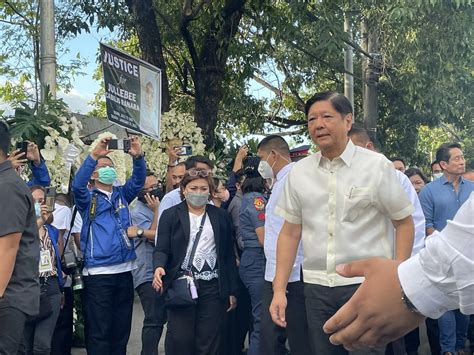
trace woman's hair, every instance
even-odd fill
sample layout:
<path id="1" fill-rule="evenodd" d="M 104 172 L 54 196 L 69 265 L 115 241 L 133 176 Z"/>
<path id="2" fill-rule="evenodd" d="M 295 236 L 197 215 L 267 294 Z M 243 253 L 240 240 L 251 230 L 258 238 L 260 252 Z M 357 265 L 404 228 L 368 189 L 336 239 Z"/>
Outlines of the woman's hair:
<path id="1" fill-rule="evenodd" d="M 198 172 L 202 171 L 207 173 L 209 171 L 205 170 L 195 169 L 198 173 L 196 176 L 191 176 L 188 171 L 186 173 L 181 181 L 180 186 L 180 194 L 182 199 L 184 199 L 185 198 L 183 192 L 187 185 L 191 182 L 200 179 L 206 180 L 209 186 L 209 192 L 212 193 L 216 187 L 214 186 L 214 182 L 212 177 L 210 174 L 206 176 L 202 176 Z"/>
<path id="2" fill-rule="evenodd" d="M 425 175 L 424 175 L 420 169 L 413 167 L 411 168 L 410 168 L 405 171 L 405 175 L 409 178 L 412 176 L 416 175 L 420 176 L 420 177 L 424 182 L 426 184 L 429 182 Z"/>
<path id="3" fill-rule="evenodd" d="M 39 185 L 34 185 L 30 187 L 30 192 L 32 193 L 37 190 L 41 190 L 44 194 L 46 193 L 46 189 L 43 186 Z"/>
<path id="4" fill-rule="evenodd" d="M 258 192 L 262 193 L 266 191 L 265 180 L 260 176 L 256 177 L 246 177 L 244 182 L 242 186 L 242 192 L 243 194 L 251 192 Z"/>

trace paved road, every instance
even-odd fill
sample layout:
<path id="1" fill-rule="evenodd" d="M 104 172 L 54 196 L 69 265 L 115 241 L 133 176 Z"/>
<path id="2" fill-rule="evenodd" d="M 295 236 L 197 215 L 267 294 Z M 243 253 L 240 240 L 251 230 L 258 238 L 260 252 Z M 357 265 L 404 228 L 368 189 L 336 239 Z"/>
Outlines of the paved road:
<path id="1" fill-rule="evenodd" d="M 139 355 L 141 348 L 141 331 L 143 319 L 143 313 L 141 305 L 138 297 L 136 295 L 134 304 L 132 324 L 132 330 L 130 338 L 127 349 L 127 353 L 131 355 Z M 419 355 L 430 355 L 429 347 L 428 342 L 426 336 L 426 329 L 423 324 L 420 331 L 421 343 L 419 350 Z M 85 349 L 74 348 L 71 355 L 86 355 L 87 353 Z M 164 335 L 166 331 L 164 329 L 163 335 L 160 342 L 159 349 L 159 354 L 164 354 Z"/>
<path id="2" fill-rule="evenodd" d="M 127 349 L 127 353 L 131 355 L 139 355 L 141 350 L 141 332 L 143 320 L 143 312 L 138 296 L 135 297 L 134 305 L 132 323 L 132 329 Z M 83 355 L 87 354 L 86 349 L 73 348 L 72 355 Z M 161 339 L 159 347 L 159 353 L 164 355 L 164 335 Z M 162 333 L 165 334 L 165 331 Z"/>

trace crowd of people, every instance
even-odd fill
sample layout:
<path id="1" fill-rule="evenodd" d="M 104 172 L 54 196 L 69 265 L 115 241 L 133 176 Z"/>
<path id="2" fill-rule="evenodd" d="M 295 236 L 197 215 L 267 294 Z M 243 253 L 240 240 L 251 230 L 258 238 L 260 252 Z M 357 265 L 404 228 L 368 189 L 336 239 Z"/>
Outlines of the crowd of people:
<path id="1" fill-rule="evenodd" d="M 0 354 L 71 354 L 74 319 L 83 314 L 87 354 L 126 354 L 131 330 L 135 291 L 145 314 L 141 334 L 141 355 L 158 354 L 159 341 L 164 335 L 166 355 L 250 354 L 300 355 L 317 354 L 418 354 L 420 339 L 418 325 L 425 320 L 432 355 L 472 354 L 474 347 L 474 313 L 474 212 L 474 178 L 467 171 L 461 145 L 454 143 L 442 144 L 431 167 L 431 180 L 417 167 L 408 168 L 402 157 L 389 159 L 382 154 L 372 132 L 353 123 L 353 109 L 345 96 L 330 91 L 311 96 L 305 107 L 309 133 L 319 151 L 310 155 L 307 147 L 292 151 L 284 138 L 278 135 L 265 136 L 253 154 L 245 144 L 238 150 L 228 177 L 216 177 L 213 162 L 205 156 L 180 157 L 179 148 L 170 147 L 166 177 L 157 176 L 149 169 L 138 137 L 132 135 L 128 152 L 133 160 L 133 171 L 126 182 L 119 182 L 113 160 L 109 157 L 108 138 L 100 140 L 73 177 L 70 194 L 56 194 L 53 206 L 47 201 L 51 191 L 49 173 L 36 145 L 29 141 L 26 153 L 11 149 L 8 125 L 0 121 Z M 28 163 L 33 178 L 25 184 L 18 173 Z"/>

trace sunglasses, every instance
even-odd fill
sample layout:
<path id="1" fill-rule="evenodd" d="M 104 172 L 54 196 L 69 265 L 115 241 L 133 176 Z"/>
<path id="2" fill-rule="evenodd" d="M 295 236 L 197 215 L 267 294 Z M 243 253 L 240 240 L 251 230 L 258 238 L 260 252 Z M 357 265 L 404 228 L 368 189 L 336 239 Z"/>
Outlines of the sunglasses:
<path id="1" fill-rule="evenodd" d="M 198 176 L 204 178 L 205 178 L 212 175 L 212 172 L 209 170 L 201 170 L 192 169 L 188 170 L 187 173 L 185 173 L 192 177 L 196 177 Z"/>

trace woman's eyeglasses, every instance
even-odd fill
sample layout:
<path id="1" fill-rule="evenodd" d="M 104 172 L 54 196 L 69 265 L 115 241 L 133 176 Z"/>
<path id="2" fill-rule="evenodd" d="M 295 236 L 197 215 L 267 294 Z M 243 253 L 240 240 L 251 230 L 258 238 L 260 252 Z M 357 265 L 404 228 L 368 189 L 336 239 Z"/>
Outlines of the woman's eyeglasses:
<path id="1" fill-rule="evenodd" d="M 205 178 L 212 175 L 212 172 L 209 170 L 201 170 L 191 169 L 187 171 L 187 174 L 192 177 L 196 177 L 198 176 L 204 178 Z"/>

